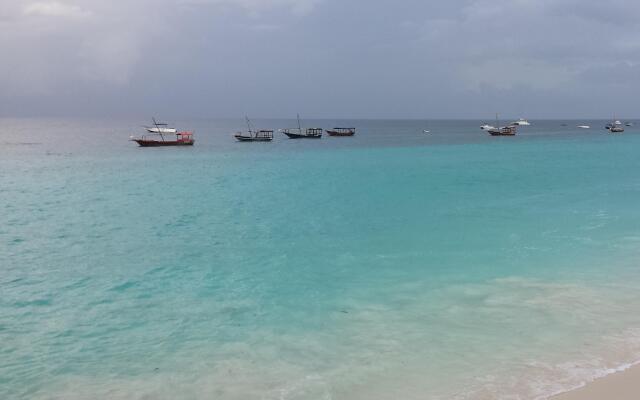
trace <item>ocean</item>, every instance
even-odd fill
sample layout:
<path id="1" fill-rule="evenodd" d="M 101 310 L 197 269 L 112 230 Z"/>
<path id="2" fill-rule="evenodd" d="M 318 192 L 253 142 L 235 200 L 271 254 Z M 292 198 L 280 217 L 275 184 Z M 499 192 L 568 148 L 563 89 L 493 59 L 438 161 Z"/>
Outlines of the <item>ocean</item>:
<path id="1" fill-rule="evenodd" d="M 357 126 L 356 137 L 291 140 L 278 132 L 271 143 L 237 143 L 231 135 L 244 127 L 242 120 L 178 120 L 176 126 L 196 132 L 194 147 L 140 148 L 127 138 L 140 132 L 143 121 L 117 120 L 1 119 L 0 153 L 0 399 L 219 399 L 224 400 L 541 399 L 640 361 L 640 128 L 630 127 L 621 136 L 606 133 L 603 121 L 533 121 L 515 137 L 490 137 L 478 128 L 483 121 L 305 120 L 305 126 Z M 257 129 L 295 127 L 294 120 L 254 120 Z M 589 131 L 573 128 L 582 123 L 593 125 Z"/>

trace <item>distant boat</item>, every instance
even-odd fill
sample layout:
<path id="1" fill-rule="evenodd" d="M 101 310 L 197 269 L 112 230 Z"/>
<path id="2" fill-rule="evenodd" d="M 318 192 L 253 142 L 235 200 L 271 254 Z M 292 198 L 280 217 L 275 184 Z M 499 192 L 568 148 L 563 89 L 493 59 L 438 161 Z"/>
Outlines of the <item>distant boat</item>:
<path id="1" fill-rule="evenodd" d="M 528 126 L 532 125 L 525 119 L 521 118 L 519 120 L 511 123 L 512 126 Z"/>
<path id="2" fill-rule="evenodd" d="M 326 131 L 329 136 L 351 136 L 355 135 L 356 131 L 356 128 L 343 128 L 337 127 Z"/>
<path id="3" fill-rule="evenodd" d="M 155 130 L 153 127 L 144 127 L 151 135 L 144 135 L 138 138 L 133 136 L 129 137 L 131 141 L 135 141 L 139 146 L 144 147 L 182 146 L 192 146 L 194 143 L 193 132 L 187 131 L 179 132 L 174 128 L 166 128 L 166 124 L 157 123 L 154 117 L 153 122 L 155 126 Z M 165 138 L 165 134 L 175 134 L 175 139 L 169 139 Z"/>
<path id="4" fill-rule="evenodd" d="M 177 132 L 175 140 L 166 140 L 163 133 L 159 133 L 161 140 L 148 138 L 147 136 L 143 136 L 139 138 L 131 137 L 131 140 L 136 142 L 142 147 L 151 147 L 174 146 L 191 146 L 194 144 L 193 133 L 191 132 Z"/>
<path id="5" fill-rule="evenodd" d="M 155 125 L 151 126 L 145 126 L 145 129 L 150 133 L 163 134 L 173 134 L 177 133 L 177 129 L 176 128 L 172 128 L 166 127 L 169 125 L 165 123 L 160 123 L 156 122 L 155 118 L 152 118 L 153 124 Z"/>
<path id="6" fill-rule="evenodd" d="M 301 126 L 299 115 L 297 117 L 298 124 L 298 128 L 284 129 L 279 130 L 291 139 L 305 139 L 303 138 L 317 139 L 321 138 L 323 130 L 322 128 L 307 128 L 304 132 Z"/>
<path id="7" fill-rule="evenodd" d="M 624 132 L 624 128 L 622 124 L 619 120 L 615 120 L 615 117 L 612 123 L 607 124 L 605 128 L 611 133 L 620 133 Z"/>
<path id="8" fill-rule="evenodd" d="M 423 133 L 430 133 L 430 130 L 423 130 Z"/>
<path id="9" fill-rule="evenodd" d="M 625 126 L 630 127 L 634 126 L 633 125 L 633 123 L 629 122 L 625 123 Z"/>
<path id="10" fill-rule="evenodd" d="M 590 129 L 590 126 L 588 125 L 578 125 L 577 128 L 584 129 Z"/>
<path id="11" fill-rule="evenodd" d="M 495 127 L 491 125 L 487 124 L 485 124 L 480 127 L 481 130 L 486 130 L 495 129 Z"/>
<path id="12" fill-rule="evenodd" d="M 515 136 L 517 132 L 517 130 L 516 126 L 511 125 L 513 126 L 508 126 L 497 128 L 489 129 L 488 132 L 491 136 Z"/>
<path id="13" fill-rule="evenodd" d="M 245 142 L 262 142 L 271 141 L 273 138 L 273 130 L 261 130 L 255 131 L 252 127 L 251 123 L 248 117 L 245 117 L 248 129 L 247 133 L 241 132 L 237 132 L 234 136 L 238 141 Z"/>
<path id="14" fill-rule="evenodd" d="M 498 114 L 496 114 L 496 126 L 498 127 L 492 127 L 488 129 L 486 129 L 488 133 L 492 136 L 515 136 L 517 132 L 517 127 L 516 125 L 512 125 L 501 127 L 500 126 L 499 120 L 498 118 Z"/>

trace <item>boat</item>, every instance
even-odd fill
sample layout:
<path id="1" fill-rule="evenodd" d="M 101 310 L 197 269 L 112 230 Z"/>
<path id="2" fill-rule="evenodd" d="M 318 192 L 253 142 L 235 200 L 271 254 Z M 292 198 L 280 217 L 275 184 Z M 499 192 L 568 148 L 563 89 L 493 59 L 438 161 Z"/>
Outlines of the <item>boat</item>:
<path id="1" fill-rule="evenodd" d="M 532 125 L 525 119 L 521 118 L 517 121 L 515 121 L 510 124 L 513 126 L 528 126 Z"/>
<path id="2" fill-rule="evenodd" d="M 491 125 L 487 124 L 485 124 L 480 127 L 481 130 L 486 130 L 495 129 L 495 127 Z"/>
<path id="3" fill-rule="evenodd" d="M 633 123 L 632 122 L 629 122 L 625 123 L 625 126 L 630 127 L 634 126 L 633 125 Z"/>
<path id="4" fill-rule="evenodd" d="M 248 128 L 247 135 L 243 132 L 237 132 L 234 136 L 238 141 L 245 142 L 262 142 L 271 141 L 273 138 L 273 130 L 259 130 L 255 131 L 252 127 L 251 123 L 248 117 L 245 116 Z"/>
<path id="5" fill-rule="evenodd" d="M 578 125 L 577 128 L 584 129 L 590 129 L 590 126 L 588 125 Z"/>
<path id="6" fill-rule="evenodd" d="M 614 118 L 614 122 L 608 124 L 604 127 L 611 133 L 620 133 L 624 132 L 624 127 L 620 121 Z"/>
<path id="7" fill-rule="evenodd" d="M 182 132 L 176 132 L 175 136 L 176 136 L 175 140 L 166 140 L 163 133 L 152 134 L 155 135 L 159 135 L 160 139 L 153 138 L 149 138 L 147 134 L 139 138 L 131 137 L 130 141 L 135 141 L 139 146 L 144 147 L 151 147 L 174 146 L 192 146 L 195 142 L 193 138 L 193 132 L 186 131 Z"/>
<path id="8" fill-rule="evenodd" d="M 283 129 L 278 130 L 287 136 L 291 139 L 306 139 L 304 138 L 313 139 L 318 139 L 322 137 L 323 128 L 309 128 L 302 130 L 299 115 L 297 115 L 298 128 Z"/>
<path id="9" fill-rule="evenodd" d="M 517 125 L 511 125 L 500 127 L 499 119 L 498 118 L 498 114 L 496 114 L 496 127 L 492 127 L 488 129 L 486 129 L 488 133 L 492 136 L 515 136 L 517 132 Z"/>
<path id="10" fill-rule="evenodd" d="M 516 126 L 510 125 L 511 126 L 507 126 L 498 128 L 489 129 L 488 132 L 491 136 L 515 136 L 517 132 L 517 130 Z"/>
<path id="11" fill-rule="evenodd" d="M 152 118 L 152 119 L 154 126 L 147 126 L 143 127 L 150 133 L 163 134 L 176 134 L 178 129 L 174 128 L 169 128 L 167 123 L 160 123 L 156 122 L 155 118 Z"/>
<path id="12" fill-rule="evenodd" d="M 343 128 L 337 127 L 326 131 L 329 136 L 352 136 L 356 133 L 356 128 Z"/>

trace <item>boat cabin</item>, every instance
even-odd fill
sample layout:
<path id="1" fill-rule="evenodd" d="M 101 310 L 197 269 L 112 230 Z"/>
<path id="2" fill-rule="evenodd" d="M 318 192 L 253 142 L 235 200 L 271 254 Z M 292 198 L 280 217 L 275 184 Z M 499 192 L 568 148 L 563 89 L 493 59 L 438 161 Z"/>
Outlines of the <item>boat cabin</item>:
<path id="1" fill-rule="evenodd" d="M 273 139 L 274 131 L 272 130 L 257 130 L 259 131 L 255 132 L 255 137 L 259 139 L 267 139 L 269 140 Z"/>
<path id="2" fill-rule="evenodd" d="M 323 129 L 321 128 L 307 128 L 306 130 L 306 134 L 309 136 L 321 136 L 322 134 Z"/>
<path id="3" fill-rule="evenodd" d="M 193 132 L 187 131 L 183 131 L 185 132 L 180 132 L 176 133 L 176 141 L 180 143 L 192 143 L 193 141 Z"/>

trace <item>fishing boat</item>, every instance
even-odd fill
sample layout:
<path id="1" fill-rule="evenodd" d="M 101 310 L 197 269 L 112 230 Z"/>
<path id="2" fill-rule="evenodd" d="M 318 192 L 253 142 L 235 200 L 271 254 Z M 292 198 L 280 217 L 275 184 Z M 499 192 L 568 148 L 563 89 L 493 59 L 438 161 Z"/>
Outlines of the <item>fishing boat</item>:
<path id="1" fill-rule="evenodd" d="M 280 133 L 281 132 L 291 139 L 303 139 L 307 138 L 312 139 L 318 139 L 322 137 L 323 128 L 308 128 L 303 130 L 301 126 L 299 115 L 297 115 L 298 128 L 280 129 Z"/>
<path id="2" fill-rule="evenodd" d="M 352 136 L 356 133 L 356 128 L 343 128 L 337 127 L 326 131 L 329 136 Z"/>
<path id="3" fill-rule="evenodd" d="M 238 141 L 245 142 L 265 142 L 273 140 L 273 130 L 254 130 L 248 117 L 245 117 L 248 129 L 247 133 L 241 132 L 237 132 L 234 136 Z"/>
<path id="4" fill-rule="evenodd" d="M 517 132 L 517 125 L 512 125 L 501 127 L 498 118 L 498 114 L 496 114 L 496 127 L 492 127 L 488 129 L 486 129 L 488 133 L 492 136 L 515 136 Z"/>
<path id="5" fill-rule="evenodd" d="M 169 128 L 168 125 L 169 124 L 156 122 L 155 118 L 152 118 L 153 124 L 153 126 L 147 126 L 143 127 L 150 133 L 163 134 L 176 134 L 178 129 L 174 128 Z"/>
<path id="6" fill-rule="evenodd" d="M 175 132 L 175 139 L 168 140 L 164 137 L 164 133 L 153 134 L 154 136 L 153 138 L 149 138 L 149 135 L 143 135 L 141 138 L 131 137 L 131 141 L 135 141 L 139 146 L 144 147 L 151 147 L 174 146 L 192 146 L 194 143 L 193 132 Z M 160 136 L 160 139 L 156 139 L 155 135 Z"/>

